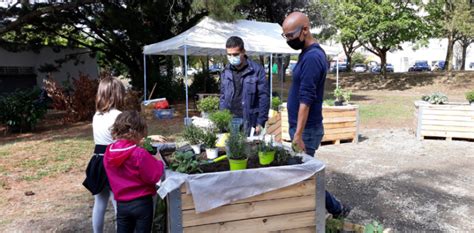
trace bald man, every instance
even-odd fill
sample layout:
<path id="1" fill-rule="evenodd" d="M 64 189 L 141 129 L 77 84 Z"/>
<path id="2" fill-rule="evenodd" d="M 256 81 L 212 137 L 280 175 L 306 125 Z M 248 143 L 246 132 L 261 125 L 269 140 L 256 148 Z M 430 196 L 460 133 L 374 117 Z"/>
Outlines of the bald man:
<path id="1" fill-rule="evenodd" d="M 301 50 L 298 61 L 293 70 L 292 84 L 290 90 L 287 103 L 290 136 L 292 139 L 294 146 L 308 154 L 313 156 L 318 148 L 324 134 L 324 130 L 322 120 L 322 106 L 324 94 L 324 87 L 327 71 L 327 64 L 326 55 L 324 51 L 310 33 L 310 23 L 308 17 L 304 14 L 300 12 L 293 12 L 287 16 L 282 25 L 283 31 L 282 35 L 286 40 L 288 45 L 295 50 Z M 348 205 L 344 205 L 328 192 L 326 192 L 326 209 L 335 217 L 346 217 L 349 213 L 351 209 Z"/>

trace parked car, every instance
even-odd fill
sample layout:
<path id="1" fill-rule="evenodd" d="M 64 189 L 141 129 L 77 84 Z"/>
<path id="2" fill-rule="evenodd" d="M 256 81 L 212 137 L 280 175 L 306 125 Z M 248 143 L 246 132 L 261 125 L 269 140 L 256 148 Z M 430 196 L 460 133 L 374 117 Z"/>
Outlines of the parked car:
<path id="1" fill-rule="evenodd" d="M 338 66 L 334 65 L 331 70 L 333 73 L 337 73 L 336 72 L 337 67 L 339 70 L 339 72 L 348 72 L 349 70 L 347 66 L 347 63 L 345 62 L 341 62 L 343 63 L 339 63 Z"/>
<path id="2" fill-rule="evenodd" d="M 429 65 L 427 61 L 416 61 L 414 65 L 411 67 L 410 67 L 408 71 L 410 72 L 427 71 L 431 71 L 431 67 Z"/>
<path id="3" fill-rule="evenodd" d="M 352 69 L 353 72 L 357 73 L 366 72 L 367 68 L 365 64 L 357 63 L 359 64 L 355 64 Z"/>
<path id="4" fill-rule="evenodd" d="M 386 65 L 386 71 L 389 72 L 394 72 L 394 68 L 392 64 L 388 63 Z M 371 72 L 376 73 L 380 73 L 381 71 L 381 66 L 375 66 L 377 67 L 373 67 L 371 71 Z"/>
<path id="5" fill-rule="evenodd" d="M 439 60 L 441 61 L 433 61 L 432 64 L 432 71 L 437 71 L 446 69 L 445 68 L 445 61 Z"/>

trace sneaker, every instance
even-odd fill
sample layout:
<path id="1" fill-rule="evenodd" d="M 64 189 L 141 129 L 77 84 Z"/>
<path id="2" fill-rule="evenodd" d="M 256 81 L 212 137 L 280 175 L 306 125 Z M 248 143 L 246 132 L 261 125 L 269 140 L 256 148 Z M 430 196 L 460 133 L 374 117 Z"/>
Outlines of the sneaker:
<path id="1" fill-rule="evenodd" d="M 352 209 L 352 207 L 346 204 L 342 204 L 342 210 L 339 214 L 335 214 L 334 213 L 333 218 L 341 219 L 339 218 L 346 218 L 350 213 Z"/>

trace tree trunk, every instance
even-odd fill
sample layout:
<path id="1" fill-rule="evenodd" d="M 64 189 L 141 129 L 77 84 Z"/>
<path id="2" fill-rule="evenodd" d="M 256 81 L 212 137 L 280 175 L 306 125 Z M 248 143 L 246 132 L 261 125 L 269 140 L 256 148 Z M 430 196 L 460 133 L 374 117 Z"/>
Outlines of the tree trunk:
<path id="1" fill-rule="evenodd" d="M 445 62 L 445 70 L 449 72 L 452 71 L 452 63 L 453 57 L 454 41 L 454 37 L 453 33 L 450 33 L 448 36 L 448 44 L 446 57 Z"/>
<path id="2" fill-rule="evenodd" d="M 387 51 L 386 50 L 382 50 L 381 52 L 380 50 L 380 56 L 379 56 L 381 60 L 381 71 L 384 78 L 387 78 L 386 63 L 386 55 Z"/>
<path id="3" fill-rule="evenodd" d="M 466 60 L 467 49 L 469 46 L 471 42 L 471 40 L 463 40 L 461 41 L 462 51 L 462 61 L 461 68 L 459 68 L 463 71 L 465 70 L 465 66 Z"/>

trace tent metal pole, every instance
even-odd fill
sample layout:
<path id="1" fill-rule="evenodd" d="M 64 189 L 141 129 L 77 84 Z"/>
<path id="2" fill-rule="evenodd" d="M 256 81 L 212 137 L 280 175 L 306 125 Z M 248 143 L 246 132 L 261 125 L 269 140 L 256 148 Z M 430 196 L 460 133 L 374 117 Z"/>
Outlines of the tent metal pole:
<path id="1" fill-rule="evenodd" d="M 188 113 L 189 110 L 188 105 L 188 74 L 187 69 L 188 71 L 187 56 L 187 46 L 185 42 L 184 47 L 184 55 L 185 71 L 184 70 L 185 76 L 185 83 L 186 101 L 186 114 L 185 125 L 189 124 L 188 123 L 189 116 Z"/>
<path id="2" fill-rule="evenodd" d="M 339 60 L 337 57 L 336 62 L 336 88 L 340 87 L 339 86 L 339 61 L 337 60 Z"/>
<path id="3" fill-rule="evenodd" d="M 144 103 L 146 103 L 147 89 L 147 73 L 146 58 L 146 54 L 143 54 L 144 66 Z"/>
<path id="4" fill-rule="evenodd" d="M 271 67 L 270 70 L 270 94 L 269 92 L 270 96 L 270 106 L 273 106 L 271 105 L 272 103 L 272 95 L 273 81 L 273 77 L 272 72 L 273 74 L 273 68 L 272 70 L 273 65 L 272 54 L 270 54 L 270 62 L 269 66 Z"/>

